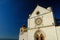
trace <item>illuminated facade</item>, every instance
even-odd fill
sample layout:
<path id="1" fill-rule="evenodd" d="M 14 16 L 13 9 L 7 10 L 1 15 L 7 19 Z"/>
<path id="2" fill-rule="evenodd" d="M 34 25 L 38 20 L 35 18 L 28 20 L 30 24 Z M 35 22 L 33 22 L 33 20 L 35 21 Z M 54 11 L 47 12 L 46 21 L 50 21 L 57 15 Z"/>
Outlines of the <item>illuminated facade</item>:
<path id="1" fill-rule="evenodd" d="M 45 8 L 42 7 L 38 5 L 37 6 L 33 12 L 31 13 L 33 14 L 29 14 L 28 23 L 28 27 L 27 28 L 24 26 L 23 25 L 20 29 L 19 40 L 60 40 L 60 35 L 59 37 L 60 33 L 59 31 L 60 29 L 59 25 L 57 28 L 55 25 L 53 14 L 51 7 Z"/>

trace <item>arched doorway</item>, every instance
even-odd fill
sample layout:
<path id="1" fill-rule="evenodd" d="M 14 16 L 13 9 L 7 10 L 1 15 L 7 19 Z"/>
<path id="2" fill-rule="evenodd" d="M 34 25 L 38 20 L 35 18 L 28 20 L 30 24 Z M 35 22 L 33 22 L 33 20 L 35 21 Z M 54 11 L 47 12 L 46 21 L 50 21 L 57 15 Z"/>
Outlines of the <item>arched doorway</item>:
<path id="1" fill-rule="evenodd" d="M 44 35 L 42 33 L 40 36 L 40 40 L 44 40 Z"/>
<path id="2" fill-rule="evenodd" d="M 43 33 L 41 32 L 43 31 L 37 30 L 34 35 L 34 40 L 45 40 L 45 37 Z"/>

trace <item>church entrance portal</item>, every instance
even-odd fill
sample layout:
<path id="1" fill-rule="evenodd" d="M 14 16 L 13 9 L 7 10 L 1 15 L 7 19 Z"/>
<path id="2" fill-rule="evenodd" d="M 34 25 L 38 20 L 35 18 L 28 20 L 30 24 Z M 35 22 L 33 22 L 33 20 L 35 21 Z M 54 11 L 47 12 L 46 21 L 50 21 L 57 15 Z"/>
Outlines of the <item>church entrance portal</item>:
<path id="1" fill-rule="evenodd" d="M 37 30 L 34 35 L 34 40 L 45 40 L 44 37 L 43 32 L 42 34 L 40 30 Z"/>

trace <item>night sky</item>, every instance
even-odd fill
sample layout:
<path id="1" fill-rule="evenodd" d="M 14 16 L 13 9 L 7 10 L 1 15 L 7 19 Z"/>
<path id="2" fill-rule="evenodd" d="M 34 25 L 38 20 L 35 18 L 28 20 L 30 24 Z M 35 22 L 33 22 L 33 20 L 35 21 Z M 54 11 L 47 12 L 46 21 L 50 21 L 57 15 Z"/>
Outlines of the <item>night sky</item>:
<path id="1" fill-rule="evenodd" d="M 60 19 L 60 1 L 58 0 L 54 1 L 56 0 L 0 0 L 0 38 L 8 38 L 12 39 L 10 38 L 17 39 L 18 39 L 19 35 L 19 30 L 20 28 L 24 23 L 27 27 L 27 23 L 28 15 L 33 12 L 34 9 L 36 8 L 37 4 L 41 6 L 46 8 L 50 6 L 51 6 L 54 13 L 54 17 L 58 19 Z"/>

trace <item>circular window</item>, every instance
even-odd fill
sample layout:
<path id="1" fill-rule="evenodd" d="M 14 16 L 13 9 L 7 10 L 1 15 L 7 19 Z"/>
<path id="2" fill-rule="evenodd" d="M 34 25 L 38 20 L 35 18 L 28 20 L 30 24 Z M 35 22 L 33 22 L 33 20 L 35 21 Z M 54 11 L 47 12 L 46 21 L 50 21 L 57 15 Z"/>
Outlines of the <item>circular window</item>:
<path id="1" fill-rule="evenodd" d="M 38 10 L 36 14 L 39 15 L 40 12 Z"/>
<path id="2" fill-rule="evenodd" d="M 42 19 L 40 18 L 36 18 L 35 20 L 35 24 L 40 25 L 42 23 Z"/>

